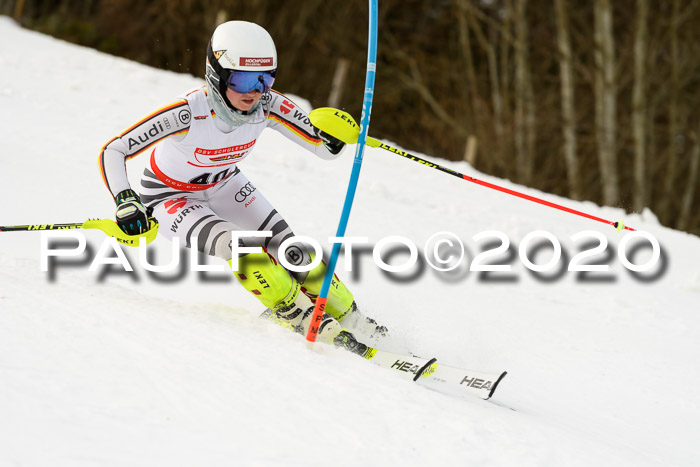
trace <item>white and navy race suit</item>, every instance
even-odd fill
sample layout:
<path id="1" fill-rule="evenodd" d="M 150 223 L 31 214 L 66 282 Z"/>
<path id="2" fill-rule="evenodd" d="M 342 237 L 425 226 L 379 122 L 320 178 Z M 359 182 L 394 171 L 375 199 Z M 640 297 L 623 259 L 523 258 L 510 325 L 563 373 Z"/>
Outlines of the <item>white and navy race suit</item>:
<path id="1" fill-rule="evenodd" d="M 180 244 L 227 260 L 231 258 L 230 242 L 232 230 L 273 231 L 272 238 L 246 239 L 241 243 L 248 246 L 260 244 L 277 258 L 279 244 L 294 233 L 282 217 L 240 170 L 237 164 L 248 156 L 265 128 L 272 128 L 323 159 L 335 158 L 318 137 L 305 112 L 284 95 L 273 91 L 263 97 L 255 118 L 263 122 L 232 127 L 216 116 L 207 101 L 206 88 L 202 87 L 189 92 L 173 103 L 158 110 L 132 126 L 105 145 L 100 154 L 100 166 L 104 181 L 113 196 L 130 187 L 126 173 L 125 160 L 143 152 L 150 159 L 142 176 L 139 190 L 143 204 L 154 209 L 153 215 L 160 223 L 159 232 L 169 238 L 180 237 Z M 197 245 L 190 244 L 192 238 L 197 238 Z M 310 261 L 306 252 L 304 263 Z"/>

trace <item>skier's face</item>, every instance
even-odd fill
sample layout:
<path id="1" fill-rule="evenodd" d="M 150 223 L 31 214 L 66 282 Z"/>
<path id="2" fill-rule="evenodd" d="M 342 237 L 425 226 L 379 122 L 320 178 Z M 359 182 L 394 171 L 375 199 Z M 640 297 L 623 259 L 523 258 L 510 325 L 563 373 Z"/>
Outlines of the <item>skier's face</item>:
<path id="1" fill-rule="evenodd" d="M 248 93 L 244 94 L 239 93 L 227 87 L 226 95 L 230 103 L 237 109 L 243 111 L 247 111 L 254 107 L 258 102 L 262 95 L 260 91 L 254 90 Z"/>

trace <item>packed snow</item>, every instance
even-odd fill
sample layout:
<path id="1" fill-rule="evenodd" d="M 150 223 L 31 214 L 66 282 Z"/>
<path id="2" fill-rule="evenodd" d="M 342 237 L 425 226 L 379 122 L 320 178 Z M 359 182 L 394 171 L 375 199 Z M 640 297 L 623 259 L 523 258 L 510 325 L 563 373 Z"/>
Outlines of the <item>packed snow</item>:
<path id="1" fill-rule="evenodd" d="M 368 237 L 369 244 L 357 249 L 352 271 L 346 271 L 343 255 L 337 269 L 364 311 L 390 328 L 393 337 L 379 346 L 437 358 L 444 363 L 482 371 L 509 371 L 492 400 L 448 396 L 406 381 L 352 354 L 318 344 L 309 349 L 302 337 L 256 318 L 264 308 L 225 272 L 200 274 L 185 267 L 171 273 L 149 273 L 140 265 L 137 251 L 123 248 L 135 272 L 126 272 L 118 265 L 88 270 L 106 236 L 98 231 L 84 231 L 89 248 L 80 258 L 59 258 L 48 273 L 41 270 L 39 232 L 0 232 L 0 466 L 188 466 L 192 465 L 301 466 L 341 465 L 602 466 L 700 465 L 700 398 L 700 238 L 660 226 L 651 212 L 636 214 L 552 196 L 478 173 L 465 163 L 423 156 L 455 170 L 648 232 L 661 246 L 660 260 L 648 272 L 633 274 L 618 258 L 619 243 L 630 233 L 466 182 L 379 149 L 367 148 L 347 236 Z M 201 86 L 201 79 L 151 68 L 28 31 L 0 17 L 0 196 L 0 225 L 49 224 L 113 217 L 113 202 L 100 177 L 97 160 L 100 148 L 113 136 L 191 87 Z M 273 131 L 267 131 L 240 167 L 300 235 L 312 236 L 330 252 L 328 237 L 334 236 L 353 161 L 353 145 L 337 161 L 321 161 Z M 407 272 L 387 273 L 373 262 L 372 247 L 388 236 L 401 236 L 416 244 L 421 256 L 430 236 L 446 231 L 463 242 L 468 252 L 458 270 L 440 273 L 422 261 Z M 533 273 L 520 256 L 524 237 L 535 231 L 549 232 L 562 246 L 562 257 L 552 271 Z M 574 241 L 572 235 L 592 230 L 607 238 L 607 249 L 582 262 L 610 266 L 607 272 L 576 273 L 565 270 L 573 256 L 598 244 L 593 233 Z M 473 237 L 487 231 L 501 232 L 512 248 L 482 262 L 511 265 L 511 272 L 482 273 L 468 270 L 477 253 L 501 244 L 496 232 L 476 241 Z M 625 248 L 634 265 L 653 260 L 650 241 L 637 238 Z M 529 259 L 540 266 L 552 258 L 552 247 L 536 247 L 542 236 L 529 243 Z M 387 263 L 402 264 L 409 258 L 406 247 L 383 250 Z M 170 243 L 159 238 L 152 245 L 160 264 L 170 259 Z M 143 154 L 127 163 L 135 187 L 146 158 Z"/>

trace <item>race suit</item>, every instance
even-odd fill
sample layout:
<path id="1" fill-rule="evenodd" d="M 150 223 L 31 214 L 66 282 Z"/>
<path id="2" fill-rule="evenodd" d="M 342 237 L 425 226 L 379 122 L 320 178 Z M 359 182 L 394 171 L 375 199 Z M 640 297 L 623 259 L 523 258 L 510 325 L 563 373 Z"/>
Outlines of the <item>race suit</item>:
<path id="1" fill-rule="evenodd" d="M 265 128 L 273 129 L 324 160 L 337 157 L 324 146 L 305 112 L 284 95 L 274 91 L 263 95 L 257 110 L 260 123 L 231 126 L 215 115 L 207 100 L 205 86 L 185 94 L 174 102 L 147 116 L 107 143 L 102 149 L 99 159 L 103 179 L 113 196 L 130 187 L 125 161 L 143 152 L 149 160 L 141 178 L 139 192 L 144 205 L 151 208 L 160 225 L 159 233 L 170 239 L 178 237 L 181 245 L 231 261 L 231 231 L 272 231 L 272 238 L 242 238 L 240 246 L 263 246 L 271 264 L 262 265 L 260 270 L 267 273 L 267 280 L 254 283 L 246 272 L 236 274 L 242 284 L 266 305 L 271 308 L 288 294 L 287 272 L 277 265 L 280 244 L 294 234 L 285 220 L 239 168 L 238 164 L 248 156 Z M 335 276 L 326 310 L 338 320 L 354 306 L 352 295 Z M 323 264 L 310 272 L 291 272 L 303 292 L 313 299 L 320 290 L 325 268 Z M 310 264 L 314 258 L 307 247 L 294 243 L 301 248 L 287 248 L 286 261 L 296 266 Z M 276 280 L 280 285 L 274 294 L 267 288 Z"/>
<path id="2" fill-rule="evenodd" d="M 100 154 L 100 166 L 105 183 L 113 196 L 130 187 L 126 173 L 125 161 L 143 152 L 150 158 L 141 180 L 140 193 L 143 204 L 154 209 L 154 216 L 161 225 L 160 232 L 170 239 L 179 235 L 190 248 L 189 239 L 196 237 L 198 241 L 197 247 L 201 252 L 228 260 L 232 257 L 229 246 L 231 230 L 271 230 L 274 234 L 260 243 L 276 257 L 278 244 L 294 234 L 282 217 L 239 169 L 237 164 L 249 155 L 263 130 L 270 127 L 323 159 L 336 158 L 323 144 L 309 121 L 307 114 L 282 94 L 272 91 L 257 111 L 266 113 L 263 123 L 232 127 L 216 117 L 206 98 L 204 87 L 186 93 L 182 98 L 158 110 L 135 124 L 105 145 Z M 299 258 L 289 258 L 291 264 L 299 263 Z"/>

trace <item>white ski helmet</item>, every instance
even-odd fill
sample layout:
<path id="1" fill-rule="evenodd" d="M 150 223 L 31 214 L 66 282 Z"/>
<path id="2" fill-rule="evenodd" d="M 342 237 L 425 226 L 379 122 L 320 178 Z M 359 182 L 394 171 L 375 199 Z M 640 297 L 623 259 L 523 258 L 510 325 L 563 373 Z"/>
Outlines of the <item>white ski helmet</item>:
<path id="1" fill-rule="evenodd" d="M 216 28 L 208 45 L 205 77 L 207 85 L 207 98 L 215 113 L 230 125 L 237 126 L 247 123 L 261 123 L 265 118 L 265 112 L 259 103 L 270 99 L 265 96 L 251 110 L 243 111 L 235 108 L 226 97 L 227 86 L 238 92 L 245 93 L 257 90 L 264 94 L 269 93 L 276 74 L 277 64 L 277 55 L 274 41 L 267 31 L 259 25 L 244 21 L 230 21 L 221 24 Z"/>

